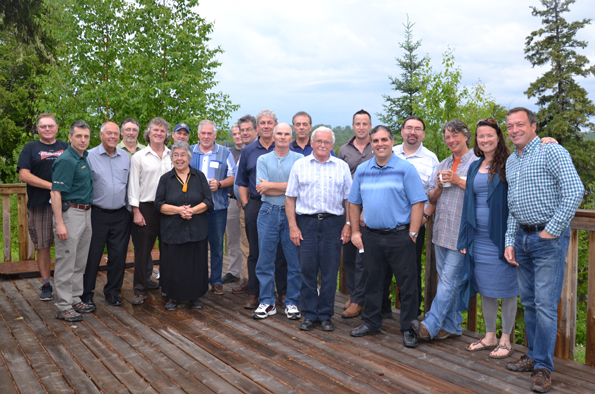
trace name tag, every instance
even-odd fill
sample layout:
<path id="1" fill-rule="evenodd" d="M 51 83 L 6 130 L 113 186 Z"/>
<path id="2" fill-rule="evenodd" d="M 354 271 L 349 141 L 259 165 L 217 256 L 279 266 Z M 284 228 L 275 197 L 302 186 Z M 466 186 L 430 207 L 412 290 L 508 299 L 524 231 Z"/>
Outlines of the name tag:
<path id="1" fill-rule="evenodd" d="M 218 169 L 219 167 L 219 162 L 215 161 L 210 161 L 210 163 L 209 167 L 212 168 Z"/>

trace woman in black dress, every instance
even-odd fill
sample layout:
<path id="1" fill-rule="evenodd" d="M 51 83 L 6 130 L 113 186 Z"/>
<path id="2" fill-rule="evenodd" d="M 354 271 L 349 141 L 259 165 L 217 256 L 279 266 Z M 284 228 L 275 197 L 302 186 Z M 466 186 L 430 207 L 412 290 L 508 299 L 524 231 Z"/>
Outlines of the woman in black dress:
<path id="1" fill-rule="evenodd" d="M 207 211 L 213 211 L 213 204 L 209 185 L 203 173 L 189 166 L 192 155 L 190 147 L 186 142 L 178 141 L 172 145 L 171 152 L 174 169 L 163 175 L 160 179 L 156 194 L 155 209 L 161 213 L 161 245 L 160 270 L 162 290 L 170 298 L 165 306 L 167 310 L 175 310 L 179 301 L 189 302 L 193 308 L 201 309 L 203 305 L 199 298 L 208 291 L 208 226 Z"/>

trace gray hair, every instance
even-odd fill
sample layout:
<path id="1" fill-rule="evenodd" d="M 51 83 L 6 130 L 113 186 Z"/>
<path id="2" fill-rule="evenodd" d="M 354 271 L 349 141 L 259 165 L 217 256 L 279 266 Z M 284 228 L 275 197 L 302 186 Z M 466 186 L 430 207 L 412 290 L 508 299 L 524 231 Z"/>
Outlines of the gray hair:
<path id="1" fill-rule="evenodd" d="M 292 128 L 289 124 L 285 123 L 280 123 L 275 126 L 273 131 L 273 135 L 275 135 L 277 131 L 277 127 L 281 125 L 285 125 L 289 127 L 290 134 L 293 136 L 293 132 Z"/>
<path id="2" fill-rule="evenodd" d="M 77 120 L 70 126 L 69 133 L 70 136 L 73 136 L 74 132 L 74 128 L 80 128 L 89 130 L 90 133 L 91 131 L 90 127 L 85 121 L 81 120 Z"/>
<path id="3" fill-rule="evenodd" d="M 118 131 L 120 131 L 120 129 L 117 124 L 115 122 L 111 121 L 107 121 L 103 123 L 100 128 L 100 132 L 103 133 L 106 125 L 110 123 L 116 124 L 117 128 L 118 127 Z"/>
<path id="4" fill-rule="evenodd" d="M 208 120 L 203 120 L 199 123 L 198 128 L 198 133 L 200 133 L 203 126 L 208 124 L 212 126 L 213 128 L 214 133 L 217 134 L 217 127 L 214 121 Z"/>
<path id="5" fill-rule="evenodd" d="M 239 130 L 239 125 L 237 122 L 233 124 L 230 129 L 229 133 L 229 137 L 233 139 L 233 128 L 237 127 Z"/>
<path id="6" fill-rule="evenodd" d="M 467 147 L 471 146 L 470 145 L 471 133 L 465 123 L 459 119 L 453 119 L 445 124 L 442 129 L 444 135 L 445 131 L 449 131 L 452 133 L 461 133 L 467 138 L 466 143 Z"/>
<path id="7" fill-rule="evenodd" d="M 139 129 L 140 132 L 140 126 L 139 122 L 135 119 L 131 117 L 128 117 L 122 122 L 120 128 L 123 128 L 126 123 L 132 123 L 136 125 Z"/>
<path id="8" fill-rule="evenodd" d="M 173 154 L 175 149 L 185 149 L 188 155 L 190 162 L 192 159 L 192 152 L 190 146 L 187 142 L 182 141 L 178 141 L 171 145 L 171 151 L 170 153 L 173 159 Z"/>
<path id="9" fill-rule="evenodd" d="M 171 136 L 170 124 L 162 118 L 160 117 L 154 117 L 149 123 L 144 133 L 143 137 L 147 143 L 150 143 L 149 135 L 152 128 L 154 125 L 165 127 L 166 131 L 166 136 L 165 141 L 164 141 L 166 145 L 170 140 Z"/>
<path id="10" fill-rule="evenodd" d="M 329 128 L 324 126 L 321 126 L 312 132 L 311 136 L 311 140 L 314 141 L 315 139 L 315 135 L 319 132 L 329 132 L 331 133 L 333 145 L 335 144 L 335 134 L 332 129 Z"/>
<path id="11" fill-rule="evenodd" d="M 267 116 L 272 118 L 276 124 L 278 120 L 276 114 L 272 110 L 268 109 L 263 109 L 257 114 L 256 119 L 257 124 L 263 116 Z"/>

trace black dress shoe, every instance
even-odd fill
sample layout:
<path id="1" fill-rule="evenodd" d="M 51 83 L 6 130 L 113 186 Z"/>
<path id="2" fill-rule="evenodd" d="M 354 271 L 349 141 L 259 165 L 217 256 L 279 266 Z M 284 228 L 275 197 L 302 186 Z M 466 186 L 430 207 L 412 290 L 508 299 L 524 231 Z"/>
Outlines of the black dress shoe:
<path id="1" fill-rule="evenodd" d="M 148 280 L 147 283 L 147 288 L 150 289 L 158 289 L 160 287 L 159 283 L 152 280 Z"/>
<path id="2" fill-rule="evenodd" d="M 405 347 L 413 348 L 417 347 L 418 343 L 417 336 L 413 330 L 410 330 L 403 333 L 403 343 Z"/>
<path id="3" fill-rule="evenodd" d="M 177 309 L 177 305 L 178 307 L 177 301 L 171 300 L 165 304 L 165 309 L 169 311 L 173 311 Z"/>
<path id="4" fill-rule="evenodd" d="M 300 324 L 299 329 L 305 331 L 309 331 L 313 330 L 315 323 L 313 320 L 305 320 Z"/>
<path id="5" fill-rule="evenodd" d="M 321 329 L 324 331 L 332 331 L 334 330 L 334 326 L 333 322 L 329 319 L 321 322 Z"/>
<path id="6" fill-rule="evenodd" d="M 202 301 L 199 299 L 194 299 L 189 302 L 190 306 L 195 309 L 202 309 L 204 305 Z"/>
<path id="7" fill-rule="evenodd" d="M 107 297 L 106 300 L 108 303 L 114 306 L 120 306 L 122 305 L 122 301 L 121 300 L 118 296 L 113 296 L 115 297 Z"/>
<path id="8" fill-rule="evenodd" d="M 240 278 L 235 276 L 232 274 L 228 272 L 222 279 L 222 283 L 224 284 L 238 282 L 240 281 Z"/>
<path id="9" fill-rule="evenodd" d="M 350 331 L 350 335 L 354 337 L 362 337 L 367 335 L 376 334 L 381 332 L 381 329 L 373 330 L 370 328 L 365 324 L 353 329 Z"/>

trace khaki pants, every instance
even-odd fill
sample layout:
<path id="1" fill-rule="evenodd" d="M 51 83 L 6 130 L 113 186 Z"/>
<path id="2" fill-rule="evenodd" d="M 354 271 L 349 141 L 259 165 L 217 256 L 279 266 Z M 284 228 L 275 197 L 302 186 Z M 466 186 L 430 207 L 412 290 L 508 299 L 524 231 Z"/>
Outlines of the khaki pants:
<path id="1" fill-rule="evenodd" d="M 243 278 L 248 279 L 247 265 L 246 263 L 249 252 L 249 246 L 245 231 L 244 210 L 237 206 L 236 200 L 230 199 L 227 216 L 226 235 L 226 251 L 230 257 L 230 263 L 228 272 L 239 278 L 241 272 Z"/>

